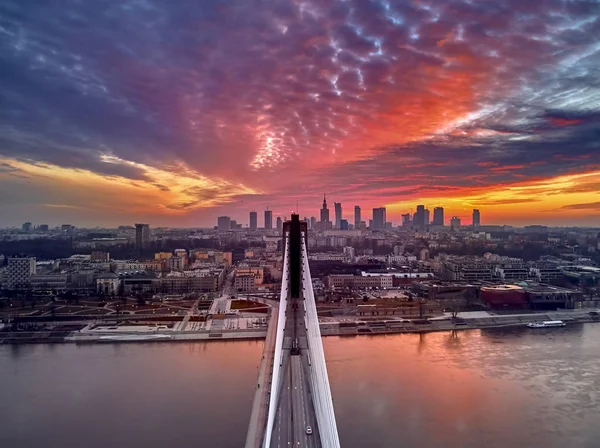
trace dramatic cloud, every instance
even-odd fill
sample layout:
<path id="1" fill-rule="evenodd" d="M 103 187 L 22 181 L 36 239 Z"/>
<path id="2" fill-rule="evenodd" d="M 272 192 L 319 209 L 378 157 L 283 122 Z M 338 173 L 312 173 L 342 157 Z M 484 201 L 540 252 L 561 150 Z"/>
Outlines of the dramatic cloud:
<path id="1" fill-rule="evenodd" d="M 597 202 L 593 203 L 573 204 L 561 207 L 561 209 L 568 210 L 595 210 L 600 211 L 600 202 Z"/>
<path id="2" fill-rule="evenodd" d="M 33 5 L 14 0 L 0 4 L 0 185 L 2 205 L 14 221 L 51 218 L 47 204 L 74 206 L 69 211 L 74 222 L 90 223 L 90 213 L 76 213 L 93 204 L 107 223 L 146 216 L 154 224 L 209 225 L 217 214 L 227 213 L 246 223 L 248 210 L 269 205 L 283 216 L 299 200 L 301 214 L 316 215 L 323 190 L 346 205 L 388 206 L 392 220 L 418 203 L 443 204 L 462 212 L 474 204 L 495 221 L 502 222 L 503 205 L 523 204 L 523 216 L 506 216 L 513 222 L 535 222 L 535 213 L 569 204 L 558 201 L 594 202 L 600 161 L 600 4 L 591 1 L 455 0 L 264 0 L 182 0 L 175 2 L 131 0 L 66 1 Z M 564 208 L 563 222 L 589 223 L 579 208 Z M 67 189 L 74 179 L 86 186 L 77 194 Z M 526 185 L 540 189 L 537 198 L 523 192 Z"/>

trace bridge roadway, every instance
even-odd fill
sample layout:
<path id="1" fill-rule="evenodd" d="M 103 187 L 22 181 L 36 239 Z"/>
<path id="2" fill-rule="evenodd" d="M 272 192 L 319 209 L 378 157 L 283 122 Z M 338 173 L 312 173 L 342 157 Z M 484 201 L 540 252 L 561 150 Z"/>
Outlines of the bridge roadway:
<path id="1" fill-rule="evenodd" d="M 321 447 L 314 406 L 310 390 L 309 375 L 311 370 L 304 320 L 304 301 L 300 299 L 289 299 L 286 311 L 286 322 L 284 332 L 284 342 L 281 359 L 283 380 L 280 392 L 280 398 L 275 419 L 271 444 L 271 448 L 286 447 L 306 447 L 317 448 Z M 310 425 L 313 434 L 307 434 L 307 429 Z M 294 341 L 297 341 L 297 350 L 294 350 Z"/>

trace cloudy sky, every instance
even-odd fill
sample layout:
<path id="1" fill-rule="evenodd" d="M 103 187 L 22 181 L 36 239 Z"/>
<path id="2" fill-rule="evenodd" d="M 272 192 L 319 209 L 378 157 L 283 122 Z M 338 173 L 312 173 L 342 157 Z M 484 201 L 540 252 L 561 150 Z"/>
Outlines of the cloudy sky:
<path id="1" fill-rule="evenodd" d="M 342 201 L 347 219 L 357 203 L 364 210 L 385 205 L 392 222 L 419 204 L 445 207 L 447 219 L 455 214 L 470 222 L 471 208 L 481 208 L 482 223 L 600 225 L 600 6 L 596 1 L 522 0 L 176 0 L 65 0 L 54 2 L 7 0 L 0 5 L 0 227 L 24 222 L 114 225 L 148 221 L 151 225 L 188 226 L 215 225 L 217 216 L 225 213 L 246 224 L 250 209 L 261 213 L 267 206 L 284 217 L 298 205 L 301 216 L 317 216 L 324 190 L 330 202 Z"/>

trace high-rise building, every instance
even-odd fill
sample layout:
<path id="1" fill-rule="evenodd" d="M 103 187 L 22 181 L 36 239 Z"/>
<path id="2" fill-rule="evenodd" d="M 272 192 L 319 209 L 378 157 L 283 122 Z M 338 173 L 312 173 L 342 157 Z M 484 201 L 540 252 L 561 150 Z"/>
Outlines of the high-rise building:
<path id="1" fill-rule="evenodd" d="M 270 230 L 273 228 L 272 211 L 271 211 L 267 209 L 264 213 L 264 228 Z"/>
<path id="2" fill-rule="evenodd" d="M 230 230 L 231 228 L 231 218 L 228 216 L 219 216 L 218 219 L 218 224 L 217 224 L 219 233 L 220 232 L 225 232 Z"/>
<path id="3" fill-rule="evenodd" d="M 342 205 L 343 204 L 334 202 L 335 216 L 335 227 L 336 229 L 340 229 L 341 227 L 342 213 Z"/>
<path id="4" fill-rule="evenodd" d="M 251 211 L 249 217 L 249 226 L 250 230 L 256 230 L 258 221 L 257 220 L 257 212 L 255 211 Z"/>
<path id="5" fill-rule="evenodd" d="M 30 232 L 32 228 L 32 224 L 31 222 L 27 222 L 22 225 L 22 230 L 26 232 Z"/>
<path id="6" fill-rule="evenodd" d="M 424 227 L 425 227 L 429 226 L 430 222 L 430 213 L 429 209 L 425 209 L 424 212 Z"/>
<path id="7" fill-rule="evenodd" d="M 283 227 L 282 222 L 282 221 L 281 217 L 278 216 L 276 220 L 276 228 L 278 232 L 282 232 Z"/>
<path id="8" fill-rule="evenodd" d="M 374 208 L 373 211 L 372 230 L 381 230 L 385 229 L 386 219 L 386 207 L 381 207 L 379 208 Z"/>
<path id="9" fill-rule="evenodd" d="M 425 227 L 425 209 L 424 205 L 417 205 L 417 210 L 416 210 L 414 218 L 413 223 L 417 228 L 421 228 Z"/>
<path id="10" fill-rule="evenodd" d="M 24 289 L 29 287 L 31 276 L 36 273 L 36 258 L 20 257 L 8 258 L 8 264 L 5 276 L 5 283 L 3 286 L 4 289 L 12 290 L 17 289 Z"/>
<path id="11" fill-rule="evenodd" d="M 147 246 L 150 240 L 150 226 L 147 224 L 135 224 L 136 231 L 135 248 L 139 253 L 143 248 Z"/>
<path id="12" fill-rule="evenodd" d="M 461 224 L 461 221 L 459 217 L 453 216 L 451 219 L 450 224 L 452 229 L 456 229 L 460 228 Z"/>
<path id="13" fill-rule="evenodd" d="M 402 214 L 402 225 L 403 227 L 407 227 L 410 226 L 411 221 L 411 217 L 410 213 L 406 213 L 408 214 Z"/>
<path id="14" fill-rule="evenodd" d="M 356 205 L 354 208 L 354 221 L 355 229 L 359 229 L 360 228 L 361 214 L 361 210 L 360 206 Z"/>
<path id="15" fill-rule="evenodd" d="M 477 209 L 473 209 L 472 220 L 472 222 L 473 226 L 478 227 L 479 227 L 481 223 L 480 220 L 480 211 Z"/>
<path id="16" fill-rule="evenodd" d="M 313 231 L 314 230 L 316 229 L 316 225 L 317 221 L 316 220 L 316 216 L 315 218 L 314 216 L 310 218 L 310 227 Z"/>
<path id="17" fill-rule="evenodd" d="M 324 194 L 324 198 L 322 208 L 320 212 L 321 228 L 321 230 L 327 230 L 331 228 L 331 224 L 329 218 L 329 211 L 327 207 L 326 198 Z"/>
<path id="18" fill-rule="evenodd" d="M 443 207 L 435 207 L 433 213 L 433 219 L 432 224 L 436 226 L 443 226 L 444 224 L 444 211 Z"/>
<path id="19" fill-rule="evenodd" d="M 349 228 L 349 224 L 347 220 L 346 219 L 342 219 L 340 223 L 340 230 L 348 230 Z"/>

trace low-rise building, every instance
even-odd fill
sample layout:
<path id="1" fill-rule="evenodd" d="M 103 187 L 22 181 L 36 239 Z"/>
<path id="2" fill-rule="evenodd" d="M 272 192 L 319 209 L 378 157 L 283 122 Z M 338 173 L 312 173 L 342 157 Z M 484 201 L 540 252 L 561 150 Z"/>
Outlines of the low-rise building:
<path id="1" fill-rule="evenodd" d="M 92 251 L 91 253 L 90 260 L 93 262 L 109 262 L 110 260 L 110 256 L 109 252 L 105 251 Z"/>
<path id="2" fill-rule="evenodd" d="M 67 275 L 58 273 L 49 273 L 45 274 L 33 274 L 30 279 L 30 286 L 32 290 L 37 291 L 54 291 L 59 292 L 66 291 L 67 287 Z"/>
<path id="3" fill-rule="evenodd" d="M 264 281 L 264 267 L 260 266 L 240 265 L 236 270 L 236 277 L 238 276 L 251 275 L 255 277 L 255 285 L 262 285 Z"/>
<path id="4" fill-rule="evenodd" d="M 524 282 L 520 284 L 526 292 L 527 299 L 532 309 L 554 310 L 558 308 L 573 309 L 577 307 L 577 304 L 583 301 L 583 296 L 582 292 L 566 288 L 559 287 L 546 284 L 536 283 Z"/>
<path id="5" fill-rule="evenodd" d="M 487 262 L 481 259 L 471 258 L 464 257 L 466 258 L 461 258 L 446 260 L 442 262 L 443 270 L 443 276 L 445 280 L 456 281 L 461 281 L 492 280 L 494 276 L 493 275 L 492 266 Z"/>
<path id="6" fill-rule="evenodd" d="M 234 286 L 236 291 L 252 291 L 256 289 L 256 277 L 251 274 L 236 274 L 235 278 L 235 282 Z"/>
<path id="7" fill-rule="evenodd" d="M 121 282 L 123 292 L 125 295 L 148 294 L 156 292 L 158 281 L 155 274 L 153 272 L 145 271 L 127 271 L 123 272 L 119 272 L 118 275 Z"/>
<path id="8" fill-rule="evenodd" d="M 100 294 L 111 295 L 117 295 L 120 290 L 120 280 L 118 275 L 113 272 L 106 272 L 98 275 L 96 279 L 96 292 Z"/>
<path id="9" fill-rule="evenodd" d="M 199 270 L 176 272 L 172 272 L 162 275 L 158 279 L 158 283 L 157 288 L 159 292 L 170 294 L 181 294 L 201 292 L 212 292 L 216 291 L 220 288 L 225 277 L 225 270 L 219 269 L 207 269 L 203 270 Z"/>
<path id="10" fill-rule="evenodd" d="M 530 277 L 542 283 L 550 283 L 563 277 L 564 277 L 563 272 L 559 269 L 557 265 L 548 263 L 536 263 L 530 267 Z"/>

